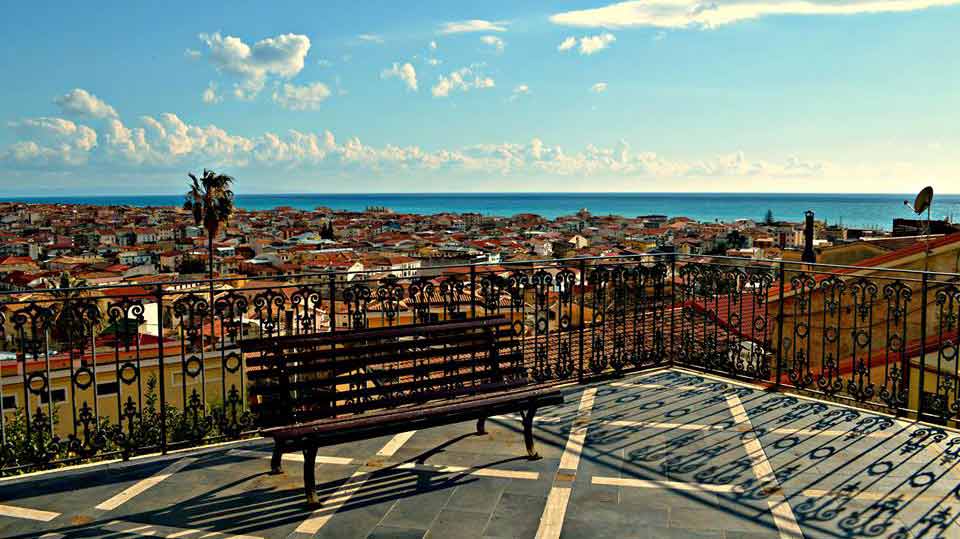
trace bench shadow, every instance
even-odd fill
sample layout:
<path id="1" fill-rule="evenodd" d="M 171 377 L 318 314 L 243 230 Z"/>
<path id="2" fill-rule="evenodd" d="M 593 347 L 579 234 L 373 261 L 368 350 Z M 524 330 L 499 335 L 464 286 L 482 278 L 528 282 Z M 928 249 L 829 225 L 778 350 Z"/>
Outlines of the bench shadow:
<path id="1" fill-rule="evenodd" d="M 453 438 L 407 461 L 371 471 L 362 485 L 349 485 L 350 498 L 339 507 L 311 507 L 305 504 L 300 475 L 270 476 L 266 471 L 247 476 L 206 491 L 201 494 L 161 509 L 101 518 L 91 522 L 45 531 L 59 533 L 69 537 L 118 537 L 147 535 L 150 530 L 142 528 L 149 525 L 158 534 L 164 530 L 175 533 L 184 530 L 200 530 L 194 535 L 201 536 L 208 533 L 254 535 L 262 532 L 294 527 L 309 517 L 335 513 L 344 513 L 470 484 L 479 479 L 471 473 L 480 468 L 490 468 L 517 461 L 526 461 L 525 457 L 508 458 L 491 461 L 454 473 L 419 469 L 402 468 L 403 463 L 422 465 L 425 459 L 464 438 L 475 435 L 471 433 Z M 344 473 L 342 477 L 317 484 L 318 498 L 342 497 L 341 490 L 350 478 L 350 473 Z M 291 488 L 278 488 L 274 486 L 257 486 L 261 481 L 279 477 Z M 221 455 L 214 462 L 224 464 L 241 457 Z M 11 536 L 16 539 L 36 538 L 35 532 Z M 118 520 L 127 529 L 137 529 L 136 533 L 119 530 Z"/>

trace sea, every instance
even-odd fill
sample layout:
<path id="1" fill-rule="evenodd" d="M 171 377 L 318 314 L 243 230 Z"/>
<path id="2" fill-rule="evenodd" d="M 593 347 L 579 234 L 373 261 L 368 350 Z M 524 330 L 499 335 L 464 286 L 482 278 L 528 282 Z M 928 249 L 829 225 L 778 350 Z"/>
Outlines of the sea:
<path id="1" fill-rule="evenodd" d="M 743 218 L 761 221 L 769 210 L 777 220 L 800 222 L 806 209 L 814 211 L 817 219 L 844 226 L 890 230 L 893 218 L 915 218 L 913 211 L 904 205 L 904 200 L 913 200 L 914 194 L 790 194 L 744 193 L 427 193 L 414 194 L 367 193 L 363 194 L 236 194 L 236 206 L 249 210 L 265 210 L 283 206 L 309 210 L 319 207 L 327 207 L 338 210 L 360 211 L 373 206 L 383 206 L 398 213 L 433 214 L 445 212 L 475 212 L 489 216 L 508 216 L 520 213 L 534 213 L 549 218 L 572 214 L 583 208 L 595 215 L 611 214 L 632 217 L 640 215 L 661 214 L 673 217 L 682 216 L 705 222 L 727 222 Z M 69 196 L 7 197 L 0 200 L 45 203 L 66 203 L 99 205 L 170 206 L 182 204 L 182 195 L 119 195 L 115 196 Z M 940 195 L 935 197 L 931 212 L 933 219 L 960 219 L 960 195 Z"/>

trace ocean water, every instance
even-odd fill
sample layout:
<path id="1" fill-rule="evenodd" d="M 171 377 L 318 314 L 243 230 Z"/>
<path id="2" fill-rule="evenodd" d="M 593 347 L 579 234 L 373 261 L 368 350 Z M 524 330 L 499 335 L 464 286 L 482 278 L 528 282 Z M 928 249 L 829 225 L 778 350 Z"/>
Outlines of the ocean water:
<path id="1" fill-rule="evenodd" d="M 236 201 L 237 206 L 250 210 L 261 210 L 284 206 L 307 209 L 323 206 L 338 209 L 359 211 L 371 206 L 384 206 L 400 213 L 434 214 L 444 212 L 478 212 L 485 215 L 507 216 L 519 213 L 534 213 L 550 218 L 574 213 L 584 207 L 595 215 L 614 214 L 628 216 L 651 214 L 664 214 L 672 217 L 683 216 L 703 221 L 729 221 L 740 218 L 762 219 L 767 210 L 773 211 L 774 218 L 791 221 L 801 221 L 805 210 L 813 210 L 818 218 L 832 224 L 841 222 L 847 226 L 891 229 L 893 217 L 914 217 L 913 212 L 902 204 L 905 199 L 913 200 L 913 194 L 776 194 L 742 193 L 426 193 L 412 194 L 237 194 Z M 103 196 L 17 197 L 4 200 L 50 203 L 54 202 L 105 205 L 163 206 L 183 204 L 181 195 Z M 932 208 L 932 218 L 960 218 L 960 195 L 937 195 Z"/>

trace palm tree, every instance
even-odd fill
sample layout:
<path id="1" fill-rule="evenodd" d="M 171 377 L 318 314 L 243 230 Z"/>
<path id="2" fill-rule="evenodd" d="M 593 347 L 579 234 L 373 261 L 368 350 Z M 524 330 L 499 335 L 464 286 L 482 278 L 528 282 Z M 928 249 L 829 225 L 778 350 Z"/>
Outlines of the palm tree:
<path id="1" fill-rule="evenodd" d="M 184 209 L 191 211 L 197 226 L 203 226 L 207 233 L 209 261 L 209 276 L 212 290 L 214 274 L 213 240 L 219 231 L 221 224 L 225 224 L 233 214 L 234 208 L 233 200 L 234 196 L 231 187 L 234 180 L 231 176 L 217 173 L 211 170 L 204 169 L 199 180 L 193 173 L 187 173 L 192 182 L 185 198 Z"/>
<path id="2" fill-rule="evenodd" d="M 74 277 L 68 272 L 62 272 L 59 277 L 55 287 L 50 288 L 49 292 L 54 301 L 53 305 L 58 305 L 59 309 L 54 309 L 51 331 L 51 335 L 55 341 L 61 344 L 69 344 L 75 349 L 82 349 L 86 346 L 88 338 L 96 338 L 105 327 L 107 321 L 100 308 L 96 299 L 91 292 L 78 289 L 88 286 L 87 281 Z"/>

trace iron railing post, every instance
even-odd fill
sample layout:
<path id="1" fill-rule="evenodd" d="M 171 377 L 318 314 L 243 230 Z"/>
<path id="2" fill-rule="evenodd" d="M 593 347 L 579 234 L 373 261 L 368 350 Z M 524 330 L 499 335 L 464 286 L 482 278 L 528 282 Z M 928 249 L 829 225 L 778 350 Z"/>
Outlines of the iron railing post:
<path id="1" fill-rule="evenodd" d="M 674 367 L 675 362 L 676 350 L 675 336 L 676 324 L 675 316 L 676 312 L 676 257 L 675 251 L 670 257 L 671 267 L 670 271 L 671 275 L 670 289 L 670 349 L 668 363 L 671 368 Z"/>
<path id="2" fill-rule="evenodd" d="M 158 382 L 159 388 L 160 414 L 160 450 L 165 455 L 167 451 L 167 432 L 165 382 L 164 337 L 164 316 L 163 293 L 162 285 L 158 285 L 156 291 L 157 306 L 158 314 L 157 318 L 158 322 L 157 335 L 158 333 L 158 349 L 157 347 L 159 377 Z"/>
<path id="3" fill-rule="evenodd" d="M 586 261 L 581 259 L 579 268 L 580 278 L 579 305 L 580 318 L 579 331 L 579 347 L 578 370 L 578 382 L 582 384 L 584 380 L 584 349 L 585 327 L 585 295 L 586 273 Z"/>
<path id="4" fill-rule="evenodd" d="M 920 331 L 920 351 L 919 372 L 917 378 L 917 396 L 918 400 L 917 411 L 917 418 L 922 419 L 925 412 L 925 407 L 924 388 L 926 344 L 927 326 L 927 316 L 928 296 L 929 286 L 928 282 L 929 274 L 925 271 L 922 275 L 921 288 L 921 308 Z M 909 404 L 909 384 L 907 388 L 908 393 L 907 398 Z"/>
<path id="5" fill-rule="evenodd" d="M 784 318 L 785 278 L 785 262 L 781 260 L 779 266 L 779 285 L 778 300 L 777 323 L 777 344 L 775 374 L 774 388 L 779 389 L 781 385 L 781 381 L 783 361 L 783 338 Z"/>
<path id="6" fill-rule="evenodd" d="M 337 374 L 336 353 L 336 347 L 335 340 L 331 340 L 331 369 L 329 374 L 330 382 L 330 417 L 336 416 L 336 378 Z M 336 309 L 335 305 L 336 289 L 336 273 L 331 273 L 329 279 L 329 288 L 328 321 L 330 328 L 331 334 L 336 331 Z"/>
<path id="7" fill-rule="evenodd" d="M 470 295 L 470 318 L 475 320 L 476 316 L 476 298 L 477 296 L 476 265 L 471 263 L 470 268 L 470 286 L 471 290 Z"/>

